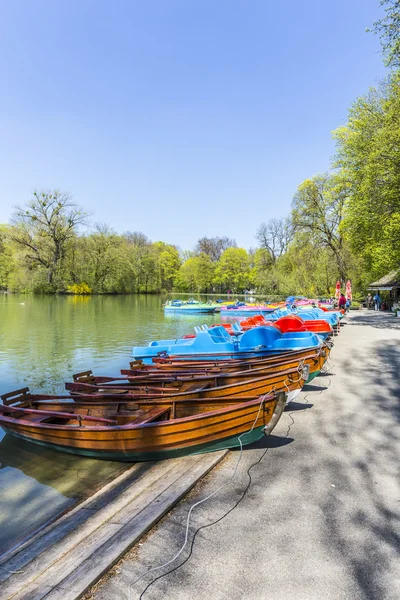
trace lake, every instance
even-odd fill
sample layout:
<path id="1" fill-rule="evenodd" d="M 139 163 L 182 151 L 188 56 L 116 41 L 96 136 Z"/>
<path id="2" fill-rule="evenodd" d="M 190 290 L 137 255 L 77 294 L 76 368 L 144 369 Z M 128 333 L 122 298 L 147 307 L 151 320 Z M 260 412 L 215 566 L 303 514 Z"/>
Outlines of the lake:
<path id="1" fill-rule="evenodd" d="M 128 368 L 132 346 L 146 344 L 153 339 L 178 337 L 191 332 L 196 324 L 219 322 L 219 315 L 164 315 L 162 307 L 165 297 L 141 295 L 127 296 L 37 296 L 0 293 L 0 394 L 28 386 L 32 392 L 53 393 L 65 393 L 64 382 L 72 379 L 72 373 L 92 369 L 95 374 L 118 375 L 120 368 Z M 0 427 L 0 556 L 22 542 L 39 529 L 117 476 L 130 466 L 129 464 L 81 458 L 44 448 L 6 435 Z"/>

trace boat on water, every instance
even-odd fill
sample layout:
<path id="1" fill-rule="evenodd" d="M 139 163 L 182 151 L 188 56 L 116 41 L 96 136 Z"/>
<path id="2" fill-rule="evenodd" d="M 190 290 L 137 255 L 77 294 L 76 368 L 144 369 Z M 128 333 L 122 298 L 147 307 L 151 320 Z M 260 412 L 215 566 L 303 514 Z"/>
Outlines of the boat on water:
<path id="1" fill-rule="evenodd" d="M 238 369 L 249 370 L 253 369 L 254 367 L 279 364 L 285 362 L 289 362 L 293 359 L 306 361 L 310 357 L 320 359 L 324 361 L 328 358 L 330 352 L 331 344 L 324 343 L 319 348 L 297 350 L 263 356 L 259 356 L 240 358 L 232 358 L 222 352 L 217 358 L 206 354 L 191 356 L 170 356 L 162 355 L 153 358 L 151 363 L 147 364 L 143 361 L 139 359 L 130 362 L 130 369 L 139 372 L 152 372 L 160 370 L 175 370 L 179 372 L 187 370 L 191 372 L 194 370 L 206 371 L 209 369 L 225 372 Z"/>
<path id="2" fill-rule="evenodd" d="M 164 308 L 165 313 L 188 314 L 206 313 L 207 314 L 214 313 L 216 309 L 216 305 L 212 303 L 202 303 L 193 299 L 186 301 L 176 300 L 172 300 L 165 303 Z"/>
<path id="3" fill-rule="evenodd" d="M 120 389 L 126 387 L 130 390 L 130 385 L 143 386 L 158 386 L 178 391 L 182 391 L 198 386 L 203 388 L 207 384 L 214 387 L 235 383 L 239 383 L 243 380 L 284 371 L 294 372 L 293 368 L 298 370 L 303 366 L 307 366 L 309 373 L 306 384 L 317 376 L 325 363 L 328 353 L 323 350 L 306 352 L 276 361 L 270 361 L 254 360 L 254 364 L 247 361 L 228 361 L 219 362 L 210 366 L 205 365 L 203 361 L 199 361 L 193 365 L 194 361 L 190 361 L 191 367 L 180 368 L 178 360 L 176 368 L 173 363 L 168 365 L 169 368 L 163 368 L 162 364 L 156 364 L 151 368 L 138 368 L 138 363 L 132 361 L 131 368 L 121 370 L 121 376 L 112 377 L 108 376 L 96 376 L 90 370 L 73 375 L 73 382 L 87 384 L 109 391 L 110 387 Z M 140 367 L 144 366 L 142 362 Z"/>
<path id="4" fill-rule="evenodd" d="M 237 336 L 255 327 L 262 326 L 274 326 L 282 333 L 289 333 L 310 331 L 319 336 L 324 340 L 328 339 L 333 333 L 333 328 L 326 320 L 319 319 L 305 321 L 298 315 L 293 314 L 281 317 L 274 321 L 269 321 L 263 316 L 259 315 L 245 319 L 239 322 L 227 324 L 225 323 L 202 327 L 211 329 L 218 326 L 224 327 L 229 334 Z M 195 337 L 194 335 L 184 336 L 184 338 Z"/>
<path id="5" fill-rule="evenodd" d="M 137 359 L 149 360 L 161 354 L 174 355 L 207 355 L 211 356 L 224 354 L 232 358 L 242 358 L 272 354 L 279 354 L 285 351 L 290 351 L 308 348 L 318 348 L 322 343 L 322 339 L 310 331 L 300 332 L 293 332 L 282 334 L 276 327 L 270 326 L 252 328 L 245 332 L 237 338 L 233 338 L 223 327 L 219 327 L 197 331 L 195 338 L 181 338 L 174 340 L 158 340 L 150 342 L 148 346 L 133 347 L 132 356 Z"/>
<path id="6" fill-rule="evenodd" d="M 257 315 L 264 315 L 273 312 L 274 308 L 270 307 L 266 305 L 247 305 L 244 303 L 236 303 L 238 304 L 222 306 L 220 310 L 221 317 L 227 317 L 225 316 L 234 317 L 242 316 L 247 317 Z"/>
<path id="7" fill-rule="evenodd" d="M 118 402 L 109 402 L 99 398 L 88 403 L 83 397 L 74 401 L 70 397 L 37 395 L 30 394 L 28 387 L 2 396 L 3 403 L 0 407 L 0 424 L 6 431 L 21 439 L 64 452 L 101 459 L 125 461 L 142 461 L 163 459 L 236 447 L 254 442 L 272 431 L 285 408 L 286 393 L 273 393 L 246 400 L 235 398 L 172 401 L 166 398 L 155 401 L 134 402 L 119 398 Z"/>
<path id="8" fill-rule="evenodd" d="M 334 311 L 336 312 L 330 311 L 326 312 L 322 309 L 316 308 L 306 310 L 304 309 L 299 309 L 295 307 L 278 308 L 269 316 L 269 320 L 276 322 L 275 321 L 284 316 L 298 315 L 303 321 L 318 320 L 323 320 L 329 323 L 333 327 L 338 327 L 343 316 L 342 312 Z"/>
<path id="9" fill-rule="evenodd" d="M 252 384 L 262 385 L 260 378 L 265 378 L 265 384 L 269 386 L 274 385 L 276 390 L 286 389 L 301 376 L 306 382 L 311 368 L 315 364 L 312 360 L 315 356 L 315 352 L 309 351 L 307 358 L 300 359 L 296 358 L 258 366 L 251 370 L 242 369 L 225 371 L 221 369 L 198 372 L 184 371 L 180 373 L 169 372 L 161 369 L 155 369 L 151 372 L 127 370 L 121 370 L 121 376 L 96 376 L 90 371 L 79 373 L 73 375 L 73 383 L 66 383 L 66 390 L 87 392 L 96 391 L 104 393 L 116 390 L 139 394 L 143 391 L 147 395 L 153 392 L 166 394 L 192 391 L 195 395 L 205 393 L 215 393 L 215 388 L 224 389 L 227 395 L 233 396 L 235 394 L 253 395 L 253 389 Z M 256 387 L 257 393 L 267 393 L 269 387 L 263 392 Z M 76 387 L 72 384 L 81 384 Z"/>
<path id="10" fill-rule="evenodd" d="M 285 364 L 289 366 L 292 360 L 302 361 L 309 366 L 309 375 L 306 383 L 310 383 L 313 379 L 319 375 L 329 356 L 331 345 L 323 344 L 319 349 L 289 352 L 279 355 L 241 359 L 233 359 L 223 355 L 211 361 L 209 356 L 191 357 L 160 357 L 154 358 L 152 364 L 146 364 L 140 360 L 130 362 L 130 370 L 123 370 L 122 374 L 140 376 L 149 375 L 159 376 L 160 372 L 167 373 L 177 376 L 184 375 L 188 373 L 193 374 L 223 373 L 236 372 L 240 370 L 253 372 L 260 368 L 268 367 L 273 368 L 277 365 Z"/>
<path id="11" fill-rule="evenodd" d="M 283 333 L 310 331 L 319 336 L 325 340 L 333 335 L 333 329 L 329 322 L 323 319 L 303 320 L 299 314 L 292 314 L 280 317 L 275 321 L 268 321 L 261 317 L 255 317 L 240 323 L 241 328 L 245 330 L 253 324 L 252 326 L 272 324 L 276 327 Z"/>
<path id="12" fill-rule="evenodd" d="M 81 379 L 66 383 L 65 386 L 71 395 L 92 394 L 95 398 L 99 396 L 109 395 L 116 396 L 125 394 L 132 399 L 155 399 L 168 397 L 172 400 L 177 399 L 215 398 L 236 397 L 240 399 L 255 397 L 275 391 L 287 392 L 302 388 L 309 376 L 310 367 L 302 362 L 295 361 L 280 367 L 276 366 L 272 369 L 264 369 L 260 371 L 212 374 L 199 374 L 191 380 L 187 377 L 177 378 L 170 383 L 163 379 L 159 385 L 149 379 L 145 383 L 132 381 L 128 377 L 124 376 L 113 378 L 100 377 L 96 380 L 94 375 L 87 381 Z"/>

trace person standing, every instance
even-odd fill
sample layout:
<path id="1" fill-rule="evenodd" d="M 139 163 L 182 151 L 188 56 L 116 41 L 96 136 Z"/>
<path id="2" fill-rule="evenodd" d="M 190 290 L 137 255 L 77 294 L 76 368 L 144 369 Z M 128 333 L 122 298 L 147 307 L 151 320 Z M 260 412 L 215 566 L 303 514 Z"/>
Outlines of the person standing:
<path id="1" fill-rule="evenodd" d="M 375 311 L 379 311 L 380 309 L 381 303 L 381 299 L 378 291 L 375 295 L 373 299 L 375 307 Z"/>
<path id="2" fill-rule="evenodd" d="M 338 306 L 339 304 L 339 309 L 345 309 L 346 303 L 346 299 L 343 293 L 341 293 L 339 300 Z"/>

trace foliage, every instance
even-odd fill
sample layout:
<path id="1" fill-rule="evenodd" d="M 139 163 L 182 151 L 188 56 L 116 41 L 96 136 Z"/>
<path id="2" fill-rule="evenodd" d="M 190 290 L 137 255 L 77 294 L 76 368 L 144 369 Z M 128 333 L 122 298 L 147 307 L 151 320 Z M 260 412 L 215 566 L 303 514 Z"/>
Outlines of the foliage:
<path id="1" fill-rule="evenodd" d="M 225 236 L 223 237 L 214 237 L 212 238 L 204 237 L 198 240 L 195 250 L 195 254 L 199 254 L 203 253 L 209 255 L 213 262 L 217 262 L 221 257 L 223 252 L 229 248 L 237 246 L 236 241 Z"/>
<path id="2" fill-rule="evenodd" d="M 219 287 L 220 291 L 225 291 L 230 290 L 237 293 L 242 293 L 246 287 L 251 287 L 253 280 L 253 273 L 251 269 L 250 259 L 248 254 L 245 249 L 232 247 L 225 250 L 217 264 L 215 270 L 214 283 Z"/>
<path id="3" fill-rule="evenodd" d="M 76 234 L 77 227 L 85 222 L 87 216 L 76 205 L 72 203 L 70 195 L 57 190 L 51 191 L 44 190 L 34 192 L 31 202 L 24 208 L 18 207 L 12 218 L 13 228 L 10 235 L 13 242 L 25 250 L 23 257 L 26 267 L 31 270 L 36 266 L 44 270 L 49 288 L 55 290 L 60 286 L 62 279 L 62 270 L 69 243 Z"/>
<path id="4" fill-rule="evenodd" d="M 182 291 L 195 292 L 208 292 L 212 290 L 213 279 L 215 270 L 215 266 L 208 254 L 201 253 L 197 256 L 188 258 L 181 267 L 177 277 L 176 288 Z"/>
<path id="5" fill-rule="evenodd" d="M 358 99 L 351 108 L 347 125 L 336 130 L 334 136 L 337 142 L 337 153 L 336 166 L 340 168 L 350 185 L 350 193 L 346 208 L 346 217 L 341 228 L 352 247 L 362 258 L 366 269 L 373 277 L 381 275 L 400 265 L 400 248 L 398 242 L 400 238 L 400 74 L 395 74 L 380 90 L 374 89 L 366 96 Z"/>
<path id="6" fill-rule="evenodd" d="M 381 0 L 380 5 L 385 7 L 384 11 L 386 15 L 381 19 L 375 22 L 374 22 L 372 31 L 376 34 L 379 35 L 383 51 L 384 61 L 387 66 L 396 68 L 400 67 L 400 0 Z"/>
<path id="7" fill-rule="evenodd" d="M 92 292 L 91 288 L 85 283 L 81 283 L 79 284 L 75 284 L 67 287 L 68 292 L 75 295 L 90 295 Z"/>
<path id="8" fill-rule="evenodd" d="M 0 225 L 0 288 L 5 290 L 9 287 L 10 277 L 12 273 L 14 266 L 14 262 L 11 248 L 8 242 L 10 233 L 9 227 L 5 225 Z"/>
<path id="9" fill-rule="evenodd" d="M 337 267 L 337 276 L 344 282 L 347 276 L 347 266 L 345 258 L 343 239 L 340 226 L 343 219 L 345 202 L 349 191 L 349 186 L 345 178 L 340 174 L 323 174 L 304 181 L 299 187 L 293 199 L 292 221 L 294 229 L 297 233 L 306 234 L 311 242 L 318 248 L 327 248 L 331 252 Z"/>

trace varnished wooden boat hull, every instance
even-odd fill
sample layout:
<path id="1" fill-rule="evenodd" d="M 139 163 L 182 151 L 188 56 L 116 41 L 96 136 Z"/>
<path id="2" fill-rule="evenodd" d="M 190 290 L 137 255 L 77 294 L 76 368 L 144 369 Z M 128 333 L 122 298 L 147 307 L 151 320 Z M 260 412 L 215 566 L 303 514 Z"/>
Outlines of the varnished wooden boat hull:
<path id="1" fill-rule="evenodd" d="M 100 426 L 87 425 L 83 426 L 45 422 L 30 422 L 28 416 L 15 418 L 4 414 L 0 414 L 0 425 L 7 431 L 20 438 L 58 450 L 80 455 L 111 460 L 135 461 L 155 460 L 240 446 L 239 435 L 243 445 L 252 443 L 264 435 L 264 428 L 268 434 L 279 419 L 285 405 L 285 394 L 272 394 L 267 397 L 238 402 L 232 399 L 226 404 L 218 400 L 214 410 L 199 413 L 199 402 L 191 402 L 194 414 L 182 417 L 142 424 L 134 424 L 135 412 L 132 413 L 133 421 L 124 425 Z M 53 409 L 58 410 L 61 406 L 64 411 L 74 406 L 81 411 L 94 410 L 92 404 L 59 403 L 52 401 Z M 108 413 L 103 412 L 101 414 L 109 414 L 109 410 L 115 404 L 105 403 Z M 170 412 L 174 408 L 170 402 Z"/>
<path id="2" fill-rule="evenodd" d="M 257 367 L 287 363 L 293 360 L 305 360 L 306 364 L 310 364 L 310 374 L 317 370 L 320 370 L 329 356 L 330 350 L 330 345 L 326 344 L 318 351 L 312 350 L 304 350 L 286 353 L 269 357 L 239 359 L 213 360 L 203 360 L 176 358 L 159 358 L 153 359 L 153 365 L 148 365 L 144 364 L 140 361 L 131 361 L 131 370 L 135 370 L 138 374 L 145 372 L 154 372 L 155 370 L 183 372 L 188 370 L 192 372 L 212 370 L 219 370 L 225 373 L 240 370 L 251 370 Z M 311 355 L 314 359 L 309 361 Z"/>
<path id="3" fill-rule="evenodd" d="M 144 398 L 155 399 L 163 397 L 181 399 L 232 397 L 244 398 L 267 394 L 273 391 L 281 391 L 288 392 L 302 387 L 310 374 L 308 368 L 297 365 L 292 368 L 255 377 L 239 378 L 234 383 L 201 389 L 197 385 L 196 389 L 173 393 L 168 389 L 161 388 L 157 391 L 151 388 L 119 385 L 112 387 L 82 383 L 67 383 L 66 388 L 74 396 L 83 393 L 87 394 L 92 392 L 94 397 L 98 394 L 103 395 L 109 393 L 115 394 L 119 391 L 133 398 Z"/>
<path id="4" fill-rule="evenodd" d="M 121 370 L 122 377 L 94 376 L 91 370 L 73 375 L 74 383 L 94 385 L 105 391 L 116 389 L 125 389 L 134 393 L 136 389 L 148 386 L 155 386 L 177 392 L 184 392 L 198 386 L 220 387 L 225 385 L 238 384 L 247 380 L 259 377 L 276 375 L 284 371 L 301 369 L 304 365 L 309 367 L 310 372 L 319 371 L 322 359 L 319 353 L 310 353 L 309 358 L 301 360 L 294 359 L 272 365 L 255 366 L 251 369 L 240 369 L 236 371 L 200 372 L 181 372 L 157 370 L 143 373 L 138 370 Z M 67 389 L 71 389 L 71 385 L 67 384 Z M 76 388 L 72 387 L 72 391 L 76 391 Z"/>

